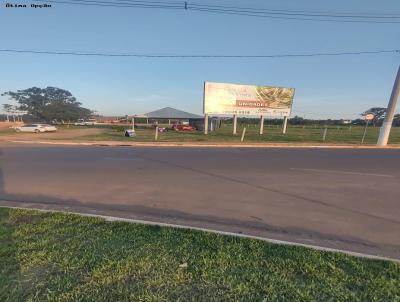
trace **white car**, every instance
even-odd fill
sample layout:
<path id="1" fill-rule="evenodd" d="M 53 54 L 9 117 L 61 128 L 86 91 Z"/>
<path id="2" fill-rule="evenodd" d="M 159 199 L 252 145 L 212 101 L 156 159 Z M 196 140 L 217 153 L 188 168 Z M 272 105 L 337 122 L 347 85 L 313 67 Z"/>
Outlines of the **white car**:
<path id="1" fill-rule="evenodd" d="M 85 124 L 85 120 L 83 119 L 78 119 L 77 122 L 74 123 L 75 126 L 84 126 Z"/>
<path id="2" fill-rule="evenodd" d="M 77 122 L 74 123 L 74 125 L 79 126 L 92 126 L 97 124 L 96 120 L 94 119 L 90 119 L 86 120 L 82 119 L 78 119 Z"/>
<path id="3" fill-rule="evenodd" d="M 57 130 L 57 128 L 56 127 L 51 125 L 45 124 L 28 124 L 20 127 L 16 127 L 15 130 L 17 132 L 29 132 L 34 133 L 53 132 Z"/>
<path id="4" fill-rule="evenodd" d="M 85 125 L 92 126 L 96 125 L 97 123 L 95 119 L 89 119 L 85 121 Z"/>

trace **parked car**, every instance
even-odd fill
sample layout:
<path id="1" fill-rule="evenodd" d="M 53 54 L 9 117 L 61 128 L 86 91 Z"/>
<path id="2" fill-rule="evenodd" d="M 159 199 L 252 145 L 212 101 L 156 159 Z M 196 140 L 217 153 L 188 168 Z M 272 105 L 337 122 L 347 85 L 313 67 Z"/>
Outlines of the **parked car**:
<path id="1" fill-rule="evenodd" d="M 85 125 L 90 126 L 88 125 L 92 126 L 97 124 L 97 123 L 96 119 L 89 119 L 85 121 Z"/>
<path id="2" fill-rule="evenodd" d="M 51 125 L 45 124 L 28 124 L 20 127 L 16 127 L 15 130 L 17 132 L 29 132 L 34 133 L 53 132 L 57 130 L 57 128 L 56 127 Z"/>
<path id="3" fill-rule="evenodd" d="M 75 126 L 84 126 L 85 124 L 85 120 L 83 119 L 78 119 L 77 122 L 74 123 Z"/>
<path id="4" fill-rule="evenodd" d="M 173 126 L 173 130 L 178 131 L 195 131 L 196 129 L 192 126 L 184 124 L 174 124 Z"/>
<path id="5" fill-rule="evenodd" d="M 92 126 L 97 124 L 96 120 L 94 119 L 87 119 L 89 120 L 82 119 L 78 119 L 77 122 L 74 123 L 74 125 L 79 126 Z"/>

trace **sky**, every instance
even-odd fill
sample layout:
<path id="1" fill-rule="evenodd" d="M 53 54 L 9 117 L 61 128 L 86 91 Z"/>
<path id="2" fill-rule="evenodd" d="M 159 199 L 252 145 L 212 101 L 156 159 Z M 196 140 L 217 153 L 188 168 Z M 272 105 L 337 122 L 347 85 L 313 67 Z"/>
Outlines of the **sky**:
<path id="1" fill-rule="evenodd" d="M 203 81 L 274 86 L 296 88 L 292 116 L 297 115 L 309 118 L 357 118 L 359 114 L 371 107 L 378 106 L 386 107 L 388 102 L 400 60 L 400 54 L 375 54 L 351 56 L 243 59 L 233 58 L 151 58 L 70 56 L 8 53 L 0 52 L 0 92 L 20 90 L 35 86 L 42 87 L 52 86 L 68 90 L 86 107 L 108 116 L 144 113 L 168 106 L 198 114 L 202 113 Z M 8 1 L 0 0 L 0 49 L 154 54 L 261 55 L 300 53 L 341 52 L 400 49 L 400 24 L 345 23 L 271 19 L 209 13 L 196 11 L 83 6 L 47 2 L 52 8 L 6 8 L 6 3 L 31 4 L 35 1 L 16 0 Z M 316 0 L 224 1 L 207 0 L 200 3 L 291 10 L 315 10 L 362 13 L 400 13 L 400 0 L 347 0 L 325 1 Z M 0 104 L 10 102 L 4 95 L 0 100 Z"/>

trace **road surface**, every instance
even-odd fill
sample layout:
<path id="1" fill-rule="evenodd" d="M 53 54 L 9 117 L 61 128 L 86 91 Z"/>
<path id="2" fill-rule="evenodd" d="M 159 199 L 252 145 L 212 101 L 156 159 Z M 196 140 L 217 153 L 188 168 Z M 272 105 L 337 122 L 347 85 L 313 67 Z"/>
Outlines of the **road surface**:
<path id="1" fill-rule="evenodd" d="M 97 147 L 36 146 L 28 145 L 2 145 L 0 149 L 0 205 L 9 205 L 68 210 L 186 225 L 240 233 L 377 255 L 400 259 L 400 150 L 314 149 L 242 149 Z"/>

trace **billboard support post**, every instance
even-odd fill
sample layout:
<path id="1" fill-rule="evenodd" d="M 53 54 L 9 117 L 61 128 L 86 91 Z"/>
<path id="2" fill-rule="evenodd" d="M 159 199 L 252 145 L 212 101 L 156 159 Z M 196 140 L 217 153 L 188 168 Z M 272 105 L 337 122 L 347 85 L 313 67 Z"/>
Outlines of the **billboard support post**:
<path id="1" fill-rule="evenodd" d="M 387 109 L 386 116 L 381 127 L 379 137 L 377 143 L 378 146 L 386 146 L 388 141 L 392 125 L 397 103 L 400 93 L 400 66 L 399 66 L 397 74 L 389 102 Z"/>
<path id="2" fill-rule="evenodd" d="M 261 135 L 263 134 L 264 126 L 264 117 L 262 114 L 260 117 L 260 130 L 259 134 Z"/>
<path id="3" fill-rule="evenodd" d="M 134 118 L 133 116 L 132 119 L 132 130 L 135 131 Z"/>
<path id="4" fill-rule="evenodd" d="M 282 133 L 285 134 L 286 134 L 287 126 L 288 117 L 286 116 L 284 116 L 283 127 Z"/>
<path id="5" fill-rule="evenodd" d="M 236 113 L 233 117 L 233 134 L 236 135 L 237 133 L 237 117 Z"/>
<path id="6" fill-rule="evenodd" d="M 207 135 L 208 133 L 208 114 L 205 114 L 204 117 L 204 134 Z"/>

